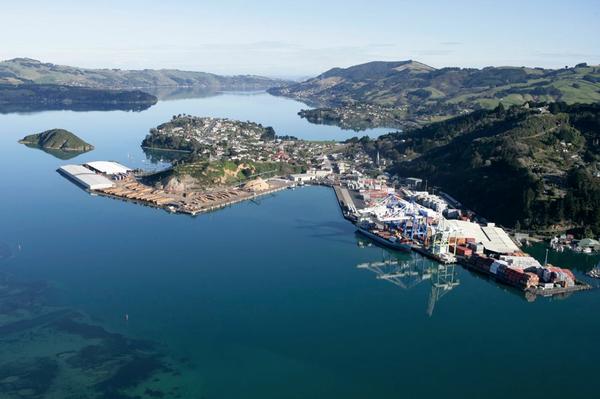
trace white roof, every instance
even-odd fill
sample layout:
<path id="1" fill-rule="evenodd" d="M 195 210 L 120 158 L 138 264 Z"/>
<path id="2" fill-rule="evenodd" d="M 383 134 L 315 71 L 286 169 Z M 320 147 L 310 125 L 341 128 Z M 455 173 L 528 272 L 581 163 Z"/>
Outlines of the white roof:
<path id="1" fill-rule="evenodd" d="M 487 250 L 493 251 L 499 253 L 512 253 L 520 250 L 516 244 L 515 244 L 504 230 L 498 227 L 490 225 L 486 226 L 481 226 L 473 222 L 458 220 L 447 220 L 446 224 L 456 231 L 456 237 L 474 238 L 477 242 L 481 242 Z"/>
<path id="2" fill-rule="evenodd" d="M 481 227 L 481 228 L 490 241 L 491 245 L 488 249 L 499 253 L 508 253 L 518 251 L 519 249 L 506 232 L 502 229 L 498 227 L 489 225 Z"/>
<path id="3" fill-rule="evenodd" d="M 94 161 L 86 163 L 86 165 L 102 173 L 110 175 L 120 174 L 124 174 L 132 170 L 127 167 L 116 162 L 110 161 Z"/>
<path id="4" fill-rule="evenodd" d="M 81 165 L 66 165 L 59 168 L 59 170 L 86 188 L 93 190 L 107 188 L 114 186 L 114 183 L 106 177 L 99 175 Z"/>

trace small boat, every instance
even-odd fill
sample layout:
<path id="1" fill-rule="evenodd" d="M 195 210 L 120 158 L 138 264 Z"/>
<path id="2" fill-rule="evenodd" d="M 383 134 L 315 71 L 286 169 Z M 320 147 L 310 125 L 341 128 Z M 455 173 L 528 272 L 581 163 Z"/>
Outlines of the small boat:
<path id="1" fill-rule="evenodd" d="M 596 278 L 600 279 L 600 262 L 599 264 L 585 274 L 589 277 Z"/>

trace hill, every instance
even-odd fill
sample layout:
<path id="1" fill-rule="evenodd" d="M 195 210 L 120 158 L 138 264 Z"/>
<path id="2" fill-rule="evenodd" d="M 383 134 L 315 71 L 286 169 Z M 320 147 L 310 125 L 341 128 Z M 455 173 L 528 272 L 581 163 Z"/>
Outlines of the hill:
<path id="1" fill-rule="evenodd" d="M 568 105 L 564 102 L 510 107 L 506 110 L 502 105 L 493 110 L 482 110 L 405 132 L 386 135 L 376 140 L 355 139 L 353 151 L 362 150 L 374 157 L 377 152 L 388 162 L 390 172 L 405 176 L 414 176 L 429 180 L 429 184 L 438 186 L 483 216 L 510 226 L 519 226 L 537 230 L 552 229 L 561 230 L 571 228 L 591 229 L 596 234 L 600 233 L 600 104 L 586 105 Z"/>
<path id="2" fill-rule="evenodd" d="M 333 123 L 343 125 L 344 120 L 356 123 L 359 129 L 361 121 L 370 127 L 381 126 L 402 127 L 406 124 L 427 123 L 470 112 L 480 109 L 492 109 L 501 103 L 506 106 L 523 104 L 528 101 L 579 103 L 591 103 L 600 101 L 600 67 L 582 63 L 574 67 L 555 70 L 550 69 L 519 67 L 489 67 L 481 69 L 451 67 L 437 69 L 412 60 L 395 62 L 372 62 L 346 68 L 335 68 L 307 81 L 268 90 L 272 94 L 294 98 L 321 109 L 304 111 L 302 116 L 320 123 Z M 372 108 L 367 112 L 361 110 L 368 103 Z"/>
<path id="3" fill-rule="evenodd" d="M 69 159 L 82 153 L 90 151 L 94 149 L 93 145 L 87 143 L 71 132 L 63 129 L 51 129 L 43 132 L 26 136 L 18 142 L 33 148 L 39 148 L 61 159 Z"/>
<path id="4" fill-rule="evenodd" d="M 222 76 L 214 74 L 202 72 L 183 71 L 172 69 L 151 70 L 90 69 L 46 63 L 27 58 L 17 58 L 0 62 L 0 83 L 21 84 L 25 83 L 46 84 L 73 86 L 108 89 L 137 89 L 161 87 L 198 87 L 208 90 L 262 90 L 287 83 L 286 81 L 251 75 Z"/>

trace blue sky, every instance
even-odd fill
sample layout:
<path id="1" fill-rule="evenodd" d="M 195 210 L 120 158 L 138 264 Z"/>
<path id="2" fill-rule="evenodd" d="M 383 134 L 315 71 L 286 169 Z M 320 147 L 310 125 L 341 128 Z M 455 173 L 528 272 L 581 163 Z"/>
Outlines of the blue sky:
<path id="1" fill-rule="evenodd" d="M 419 0 L 321 1 L 259 1 L 224 0 L 218 1 L 73 1 L 69 0 L 35 1 L 9 1 L 2 6 L 0 59 L 30 57 L 49 62 L 87 67 L 130 68 L 173 68 L 229 74 L 249 73 L 276 76 L 310 76 L 336 66 L 347 66 L 373 60 L 397 60 L 414 59 L 438 67 L 449 66 L 476 67 L 505 65 L 557 67 L 583 62 L 600 65 L 600 0 L 514 1 Z"/>

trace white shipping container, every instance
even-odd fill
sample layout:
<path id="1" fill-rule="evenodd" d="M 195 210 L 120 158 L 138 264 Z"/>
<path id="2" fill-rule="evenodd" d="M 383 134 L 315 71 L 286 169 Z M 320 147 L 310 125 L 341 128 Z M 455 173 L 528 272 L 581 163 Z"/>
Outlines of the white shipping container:
<path id="1" fill-rule="evenodd" d="M 554 284 L 552 283 L 546 283 L 541 286 L 545 289 L 549 289 L 554 288 Z"/>
<path id="2" fill-rule="evenodd" d="M 497 270 L 499 265 L 495 262 L 490 266 L 490 272 L 494 274 L 497 274 Z"/>

